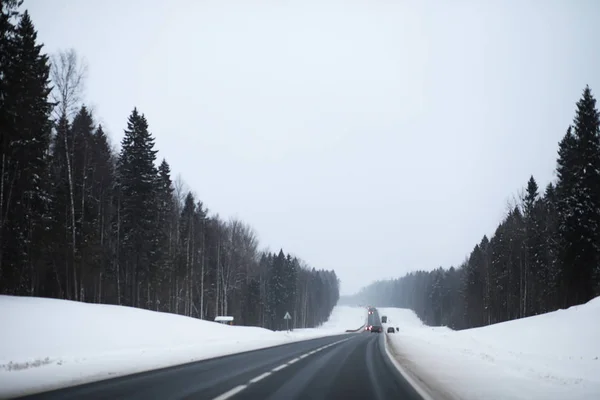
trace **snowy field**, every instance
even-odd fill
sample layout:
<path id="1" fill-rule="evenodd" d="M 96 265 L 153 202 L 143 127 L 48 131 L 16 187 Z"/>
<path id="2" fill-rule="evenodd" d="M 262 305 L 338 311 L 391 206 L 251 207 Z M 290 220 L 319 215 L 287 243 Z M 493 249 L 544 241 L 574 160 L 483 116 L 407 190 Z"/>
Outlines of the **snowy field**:
<path id="1" fill-rule="evenodd" d="M 344 333 L 346 329 L 355 329 L 365 323 L 366 309 L 357 307 L 335 307 L 329 320 L 321 327 L 313 329 L 301 329 L 290 332 L 277 332 L 255 327 L 229 326 L 176 315 L 126 307 L 80 303 L 70 301 L 24 297 L 0 296 L 0 320 L 2 324 L 0 331 L 0 399 L 93 381 L 235 353 L 319 337 Z"/>
<path id="2" fill-rule="evenodd" d="M 388 335 L 391 344 L 390 349 L 407 369 L 427 383 L 433 393 L 446 392 L 449 399 L 508 399 L 581 400 L 600 399 L 600 296 L 586 304 L 541 315 L 469 330 L 456 331 L 443 327 L 426 327 L 411 310 L 392 308 L 379 308 L 380 315 L 387 315 L 389 319 L 387 326 L 400 327 L 399 332 Z"/>

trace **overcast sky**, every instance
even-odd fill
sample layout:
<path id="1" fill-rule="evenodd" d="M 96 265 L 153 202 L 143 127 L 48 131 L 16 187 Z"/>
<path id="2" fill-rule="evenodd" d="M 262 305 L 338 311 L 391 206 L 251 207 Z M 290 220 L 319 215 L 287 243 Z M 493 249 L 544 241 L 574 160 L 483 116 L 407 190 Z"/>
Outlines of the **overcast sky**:
<path id="1" fill-rule="evenodd" d="M 568 0 L 313 1 L 93 0 L 24 0 L 47 52 L 74 47 L 89 65 L 86 99 L 117 147 L 121 140 L 127 119 L 134 106 L 146 115 L 159 152 L 212 212 L 243 219 L 255 228 L 263 246 L 296 254 L 315 268 L 335 269 L 342 282 L 342 294 L 351 294 L 373 280 L 400 276 L 412 270 L 459 265 L 485 233 L 491 235 L 505 213 L 507 201 L 523 187 L 532 173 L 542 188 L 554 178 L 557 145 L 572 120 L 577 100 L 586 84 L 600 94 L 600 1 Z"/>

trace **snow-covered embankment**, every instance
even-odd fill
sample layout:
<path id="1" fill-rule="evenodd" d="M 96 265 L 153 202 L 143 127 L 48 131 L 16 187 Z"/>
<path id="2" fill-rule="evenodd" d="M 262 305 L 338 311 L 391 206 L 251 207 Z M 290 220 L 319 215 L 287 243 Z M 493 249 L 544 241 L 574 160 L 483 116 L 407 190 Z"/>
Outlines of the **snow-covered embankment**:
<path id="1" fill-rule="evenodd" d="M 355 328 L 356 322 L 365 319 L 366 310 L 356 307 L 335 307 L 329 319 L 322 327 L 311 329 L 299 329 L 292 332 L 277 332 L 255 327 L 229 326 L 182 316 L 119 306 L 91 304 L 61 300 L 24 297 L 0 296 L 0 320 L 2 324 L 0 331 L 0 398 L 11 397 L 169 366 L 235 353 L 319 337 L 344 333 L 346 329 Z"/>
<path id="2" fill-rule="evenodd" d="M 399 333 L 387 335 L 391 343 L 390 349 L 407 369 L 437 390 L 447 393 L 449 398 L 467 399 L 562 399 L 578 400 L 600 399 L 600 296 L 586 304 L 545 314 L 468 330 L 454 331 L 445 327 L 426 327 L 411 310 L 392 308 L 379 309 L 381 315 L 387 315 L 389 319 L 387 326 L 400 327 Z"/>

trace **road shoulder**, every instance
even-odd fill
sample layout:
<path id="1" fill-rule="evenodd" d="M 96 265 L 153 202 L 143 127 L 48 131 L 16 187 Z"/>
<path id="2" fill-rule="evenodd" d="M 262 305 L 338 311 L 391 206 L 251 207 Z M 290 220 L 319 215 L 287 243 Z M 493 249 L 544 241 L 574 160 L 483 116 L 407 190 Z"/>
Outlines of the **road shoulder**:
<path id="1" fill-rule="evenodd" d="M 387 355 L 395 366 L 406 380 L 413 386 L 418 393 L 422 396 L 423 400 L 462 400 L 459 396 L 454 393 L 450 393 L 447 389 L 442 387 L 436 379 L 421 368 L 414 361 L 409 358 L 398 348 L 399 346 L 391 341 L 387 334 L 385 334 L 384 342 Z"/>

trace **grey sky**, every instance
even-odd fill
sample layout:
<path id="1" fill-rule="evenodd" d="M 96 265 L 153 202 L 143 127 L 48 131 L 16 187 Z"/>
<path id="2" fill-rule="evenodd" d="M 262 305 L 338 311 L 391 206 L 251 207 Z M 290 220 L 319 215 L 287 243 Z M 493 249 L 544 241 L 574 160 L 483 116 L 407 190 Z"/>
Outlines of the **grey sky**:
<path id="1" fill-rule="evenodd" d="M 146 115 L 160 153 L 207 206 L 224 217 L 236 216 L 253 225 L 263 245 L 295 253 L 317 268 L 335 269 L 342 280 L 342 293 L 350 294 L 373 280 L 400 276 L 409 271 L 459 264 L 484 234 L 492 234 L 506 210 L 506 202 L 533 174 L 543 188 L 554 176 L 557 145 L 574 115 L 575 104 L 586 84 L 600 95 L 600 56 L 598 50 L 600 3 L 594 0 L 378 1 L 284 1 L 24 0 L 48 52 L 73 46 L 90 64 L 86 98 L 116 144 L 120 143 L 129 113 L 135 105 Z"/>

